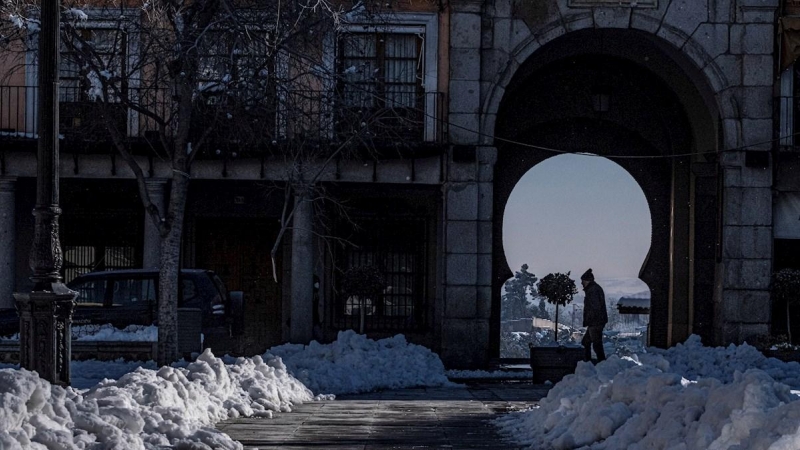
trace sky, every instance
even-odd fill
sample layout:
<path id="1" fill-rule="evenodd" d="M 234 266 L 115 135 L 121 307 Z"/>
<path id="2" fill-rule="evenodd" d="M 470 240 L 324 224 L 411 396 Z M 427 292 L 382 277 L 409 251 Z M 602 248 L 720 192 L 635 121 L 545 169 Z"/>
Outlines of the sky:
<path id="1" fill-rule="evenodd" d="M 241 416 L 269 419 L 290 412 L 295 404 L 319 400 L 334 401 L 335 395 L 422 386 L 431 397 L 442 396 L 435 391 L 463 387 L 448 380 L 443 363 L 430 349 L 407 342 L 402 335 L 375 341 L 347 330 L 330 344 L 288 344 L 273 348 L 261 356 L 216 358 L 208 349 L 194 361 L 159 368 L 150 361 L 134 371 L 136 364 L 117 361 L 73 361 L 71 373 L 87 380 L 97 373 L 109 378 L 90 388 L 65 391 L 38 377 L 36 373 L 0 364 L 0 448 L 31 448 L 30 441 L 49 443 L 48 448 L 74 449 L 96 447 L 130 450 L 173 445 L 184 447 L 241 450 L 243 446 L 213 426 L 220 421 Z M 683 448 L 687 450 L 800 449 L 800 378 L 796 364 L 766 357 L 751 345 L 704 347 L 696 335 L 669 350 L 651 348 L 621 357 L 614 355 L 596 365 L 580 361 L 574 374 L 555 384 L 537 407 L 500 416 L 494 423 L 506 437 L 527 448 L 569 449 L 586 446 L 593 449 L 642 448 Z M 429 399 L 416 400 L 409 396 L 409 408 L 430 408 Z M 342 403 L 332 410 L 332 422 L 350 412 Z M 477 372 L 459 374 L 463 379 L 483 375 Z"/>
<path id="2" fill-rule="evenodd" d="M 537 165 L 524 175 L 511 194 L 504 215 L 503 242 L 509 267 L 516 272 L 523 264 L 529 264 L 529 271 L 541 278 L 548 273 L 570 271 L 576 282 L 586 269 L 591 268 L 598 281 L 607 280 L 609 285 L 618 284 L 625 291 L 639 292 L 647 289 L 646 284 L 636 279 L 650 246 L 652 224 L 648 205 L 643 192 L 632 176 L 619 165 L 608 159 L 600 157 L 570 154 L 554 156 Z"/>

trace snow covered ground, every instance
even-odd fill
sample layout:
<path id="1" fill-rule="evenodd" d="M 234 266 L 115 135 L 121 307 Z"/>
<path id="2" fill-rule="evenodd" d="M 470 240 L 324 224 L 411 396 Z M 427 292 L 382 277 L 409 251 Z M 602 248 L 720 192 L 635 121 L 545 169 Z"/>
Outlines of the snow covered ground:
<path id="1" fill-rule="evenodd" d="M 314 344 L 306 347 L 289 345 L 274 348 L 262 356 L 247 358 L 216 358 L 208 349 L 193 362 L 158 369 L 150 362 L 138 368 L 139 363 L 109 362 L 76 362 L 71 366 L 76 383 L 86 383 L 99 376 L 120 377 L 101 381 L 85 390 L 52 386 L 32 372 L 17 368 L 0 368 L 0 450 L 109 448 L 119 450 L 153 448 L 169 445 L 194 449 L 240 449 L 242 445 L 212 427 L 217 422 L 231 417 L 248 416 L 266 416 L 290 411 L 294 405 L 320 398 L 332 398 L 331 394 L 417 386 L 455 386 L 447 380 L 441 360 L 427 348 L 407 343 L 403 335 L 375 342 L 349 331 L 340 333 L 337 341 L 326 345 Z"/>
<path id="2" fill-rule="evenodd" d="M 334 344 L 283 345 L 251 358 L 214 357 L 208 350 L 193 362 L 157 369 L 154 363 L 78 361 L 71 365 L 76 386 L 66 389 L 51 385 L 30 372 L 16 368 L 0 369 L 0 449 L 74 449 L 91 448 L 142 449 L 166 445 L 196 449 L 238 449 L 242 446 L 212 427 L 218 421 L 237 416 L 266 416 L 287 412 L 300 403 L 339 394 L 415 386 L 458 386 L 446 378 L 509 377 L 508 373 L 472 371 L 445 371 L 439 357 L 426 348 L 410 344 L 401 335 L 375 342 L 351 331 L 341 333 Z M 648 449 L 800 449 L 800 364 L 769 359 L 748 345 L 713 348 L 703 347 L 695 336 L 683 344 L 667 350 L 630 346 L 600 364 L 580 363 L 576 372 L 555 385 L 535 409 L 501 417 L 496 424 L 515 441 L 534 449 Z"/>
<path id="3" fill-rule="evenodd" d="M 123 329 L 119 329 L 110 324 L 102 325 L 80 325 L 71 327 L 72 339 L 80 341 L 111 341 L 142 342 L 156 342 L 158 339 L 158 328 L 154 325 L 147 326 L 143 325 L 131 325 Z M 0 338 L 0 339 L 5 340 L 19 341 L 19 333 L 9 336 Z"/>
<path id="4" fill-rule="evenodd" d="M 753 347 L 747 345 L 713 348 L 703 347 L 696 335 L 685 343 L 666 350 L 648 349 L 648 353 L 640 353 L 622 357 L 614 356 L 599 364 L 579 363 L 576 374 L 568 376 L 554 386 L 540 405 L 528 411 L 510 414 L 496 421 L 502 430 L 520 444 L 536 449 L 568 449 L 579 448 L 602 449 L 758 449 L 787 450 L 800 448 L 800 404 L 796 390 L 800 388 L 800 365 L 765 357 Z"/>

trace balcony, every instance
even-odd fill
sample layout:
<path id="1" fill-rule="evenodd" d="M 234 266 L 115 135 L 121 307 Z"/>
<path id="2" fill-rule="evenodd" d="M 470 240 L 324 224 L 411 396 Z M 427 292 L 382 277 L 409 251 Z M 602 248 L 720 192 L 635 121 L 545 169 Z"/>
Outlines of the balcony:
<path id="1" fill-rule="evenodd" d="M 197 98 L 191 132 L 191 136 L 204 136 L 208 145 L 200 158 L 218 158 L 233 154 L 240 157 L 278 154 L 300 147 L 338 148 L 343 145 L 362 150 L 369 148 L 370 154 L 385 158 L 423 155 L 441 150 L 447 136 L 446 123 L 442 120 L 446 110 L 443 93 L 425 93 L 414 99 L 414 108 L 375 102 L 369 107 L 356 108 L 343 106 L 336 93 L 327 91 L 280 91 L 266 99 L 243 99 L 217 92 L 200 93 Z M 109 127 L 114 127 L 130 144 L 134 152 L 145 152 L 160 144 L 157 121 L 121 103 L 106 103 L 94 101 L 81 88 L 61 87 L 59 119 L 62 148 L 65 152 L 90 153 L 105 153 L 113 151 Z M 36 108 L 39 88 L 28 86 L 0 86 L 0 142 L 15 144 L 17 148 L 34 147 L 38 131 Z M 139 104 L 163 118 L 168 118 L 175 105 L 167 90 L 141 90 L 127 89 L 127 94 Z"/>

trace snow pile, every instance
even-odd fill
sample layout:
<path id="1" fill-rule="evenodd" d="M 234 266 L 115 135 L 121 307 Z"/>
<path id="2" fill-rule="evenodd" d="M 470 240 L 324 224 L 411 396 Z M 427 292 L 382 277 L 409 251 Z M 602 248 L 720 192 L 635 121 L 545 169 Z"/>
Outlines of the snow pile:
<path id="1" fill-rule="evenodd" d="M 767 358 L 748 345 L 713 348 L 703 347 L 694 335 L 684 344 L 665 350 L 649 349 L 652 353 L 620 358 L 615 355 L 596 366 L 589 363 L 579 363 L 576 372 L 555 385 L 538 407 L 525 412 L 508 415 L 496 421 L 502 430 L 521 444 L 544 449 L 571 449 L 585 446 L 593 449 L 644 448 L 723 449 L 800 449 L 800 405 L 790 386 L 798 386 L 800 365 Z"/>
<path id="2" fill-rule="evenodd" d="M 141 367 L 146 369 L 155 370 L 158 368 L 154 361 L 126 361 L 119 357 L 117 360 L 109 361 L 87 360 L 84 361 L 72 360 L 70 368 L 71 376 L 71 387 L 78 389 L 87 389 L 92 387 L 105 379 L 118 379 L 128 373 L 132 372 Z M 19 369 L 19 364 L 0 363 L 0 369 L 8 368 Z M 181 362 L 180 364 L 176 363 L 172 367 L 184 366 L 189 363 Z"/>
<path id="3" fill-rule="evenodd" d="M 172 445 L 181 448 L 240 449 L 242 445 L 210 427 L 218 421 L 237 416 L 260 416 L 271 417 L 272 413 L 290 411 L 292 405 L 314 399 L 311 392 L 297 380 L 287 373 L 286 368 L 279 358 L 269 357 L 238 358 L 230 366 L 207 351 L 185 368 L 163 367 L 157 371 L 139 368 L 117 380 L 105 380 L 87 391 L 52 386 L 32 372 L 22 369 L 0 369 L 0 449 L 38 449 L 53 448 L 66 449 L 93 448 L 138 449 Z"/>
<path id="4" fill-rule="evenodd" d="M 113 361 L 86 360 L 84 361 L 71 361 L 71 386 L 77 389 L 87 389 L 92 387 L 105 379 L 118 379 L 128 373 L 132 372 L 141 367 L 145 369 L 156 370 L 158 367 L 154 361 L 126 361 L 121 358 Z"/>
<path id="5" fill-rule="evenodd" d="M 795 389 L 800 389 L 800 364 L 793 362 L 786 363 L 774 358 L 767 358 L 759 351 L 755 347 L 745 344 L 738 346 L 732 344 L 726 347 L 709 348 L 703 346 L 698 336 L 693 335 L 684 343 L 668 349 L 649 348 L 650 355 L 638 355 L 643 363 L 659 367 L 662 358 L 670 363 L 668 371 L 678 373 L 687 378 L 694 380 L 701 378 L 716 378 L 725 383 L 730 383 L 733 379 L 736 371 L 743 372 L 749 369 L 758 369 L 764 371 L 777 381 L 788 385 Z M 658 358 L 652 356 L 662 356 Z"/>
<path id="6" fill-rule="evenodd" d="M 314 341 L 307 346 L 296 344 L 288 344 L 271 348 L 267 354 L 273 354 L 282 358 L 289 371 L 315 393 L 333 394 L 366 392 L 382 389 L 394 389 L 418 386 L 447 386 L 451 385 L 444 373 L 444 366 L 438 356 L 425 347 L 408 343 L 403 335 L 397 335 L 393 337 L 375 341 L 358 334 L 351 330 L 340 331 L 335 342 L 324 345 Z"/>
<path id="7" fill-rule="evenodd" d="M 74 338 L 79 341 L 102 341 L 157 342 L 158 338 L 158 330 L 157 326 L 153 325 L 146 326 L 142 325 L 131 325 L 121 330 L 110 324 L 106 324 L 95 329 L 90 332 L 78 330 L 78 332 L 73 334 L 81 337 Z M 82 327 L 72 327 L 80 329 Z"/>
<path id="8" fill-rule="evenodd" d="M 130 325 L 123 329 L 116 328 L 111 324 L 106 324 L 102 325 L 77 325 L 71 327 L 71 335 L 73 340 L 82 341 L 113 341 L 117 342 L 121 341 L 132 342 L 157 342 L 158 338 L 158 328 L 154 325 Z M 20 336 L 17 333 L 7 337 L 0 337 L 3 340 L 7 340 L 18 341 Z"/>
<path id="9" fill-rule="evenodd" d="M 196 449 L 240 449 L 242 445 L 211 427 L 218 421 L 241 416 L 271 417 L 273 413 L 290 411 L 293 405 L 315 399 L 312 391 L 290 373 L 295 372 L 315 392 L 346 393 L 411 386 L 456 386 L 447 380 L 441 360 L 427 348 L 407 343 L 402 335 L 378 341 L 374 341 L 350 331 L 340 333 L 338 341 L 331 344 L 287 345 L 276 347 L 264 355 L 250 358 L 216 358 L 208 349 L 190 364 L 184 362 L 155 370 L 155 363 L 124 362 L 73 361 L 71 367 L 74 387 L 64 388 L 51 385 L 33 372 L 16 368 L 0 369 L 0 449 L 81 449 L 88 448 L 139 449 L 166 446 Z M 94 386 L 92 382 L 101 376 L 116 379 L 105 379 Z M 93 386 L 87 390 L 78 390 L 79 386 Z"/>

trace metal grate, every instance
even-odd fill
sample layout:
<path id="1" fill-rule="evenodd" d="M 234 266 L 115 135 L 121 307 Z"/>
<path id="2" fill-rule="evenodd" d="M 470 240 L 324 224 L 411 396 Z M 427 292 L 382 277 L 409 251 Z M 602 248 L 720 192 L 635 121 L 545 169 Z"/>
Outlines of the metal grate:
<path id="1" fill-rule="evenodd" d="M 136 252 L 134 247 L 130 246 L 95 246 L 91 245 L 75 246 L 65 245 L 63 253 L 64 257 L 64 282 L 68 283 L 78 276 L 90 272 L 104 270 L 113 270 L 133 268 L 137 267 Z"/>
<path id="2" fill-rule="evenodd" d="M 359 229 L 352 231 L 354 236 L 349 239 L 356 245 L 345 249 L 337 256 L 340 273 L 359 266 L 377 266 L 384 276 L 386 287 L 380 298 L 363 300 L 353 297 L 344 297 L 337 288 L 333 310 L 328 314 L 335 328 L 360 330 L 363 321 L 364 331 L 389 331 L 421 329 L 427 326 L 427 310 L 426 273 L 427 224 L 425 219 L 408 218 L 398 219 L 384 219 L 370 218 L 358 220 Z"/>

